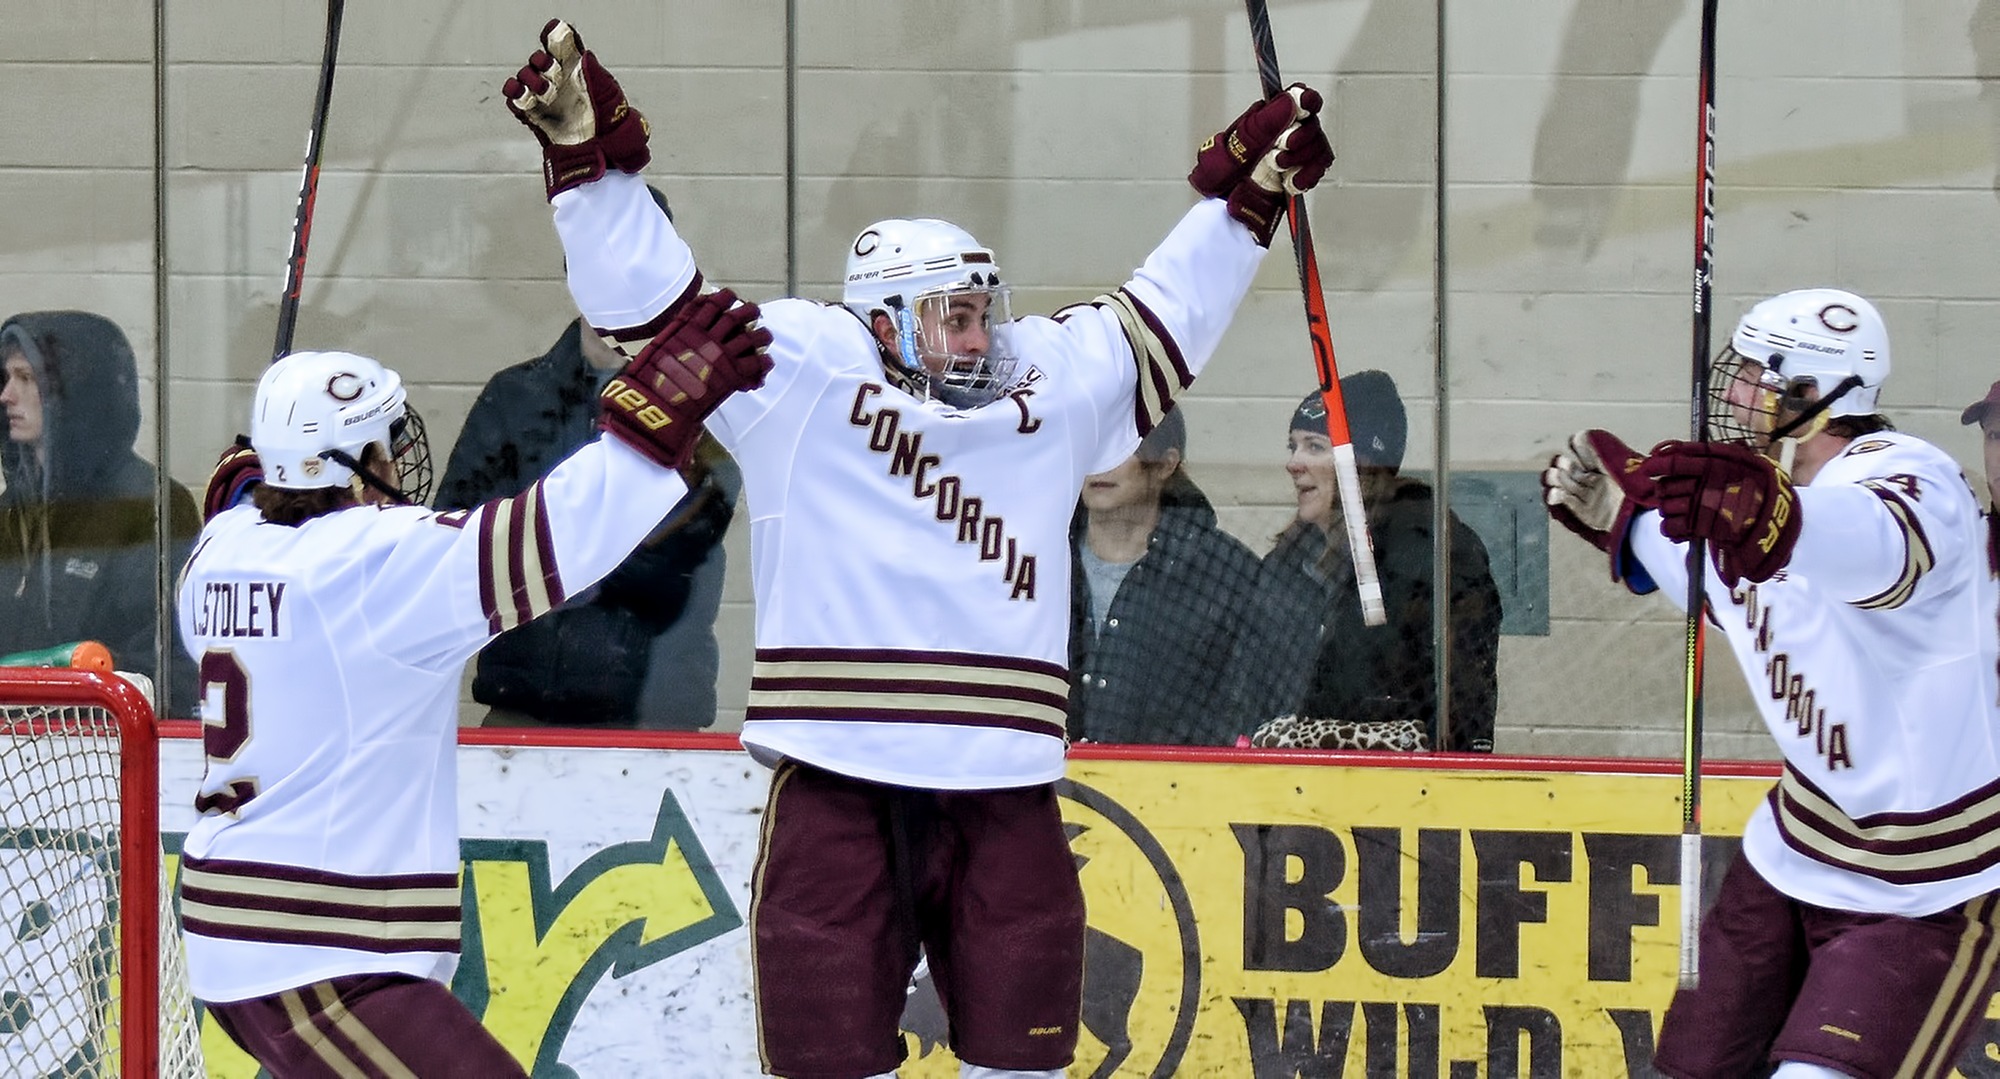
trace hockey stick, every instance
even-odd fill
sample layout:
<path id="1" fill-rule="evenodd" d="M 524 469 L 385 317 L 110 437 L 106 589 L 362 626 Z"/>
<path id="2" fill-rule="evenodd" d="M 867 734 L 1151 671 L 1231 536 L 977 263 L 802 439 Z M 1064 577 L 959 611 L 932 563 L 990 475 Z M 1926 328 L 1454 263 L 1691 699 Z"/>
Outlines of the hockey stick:
<path id="1" fill-rule="evenodd" d="M 1679 986 L 1692 990 L 1698 983 L 1702 886 L 1700 794 L 1702 756 L 1706 545 L 1698 535 L 1690 540 L 1687 553 L 1688 588 L 1686 606 L 1683 764 L 1681 801 Z M 1708 395 L 1715 216 L 1715 26 L 1718 0 L 1703 0 L 1700 31 L 1693 293 L 1691 440 L 1702 441 L 1708 437 Z"/>
<path id="2" fill-rule="evenodd" d="M 305 156 L 279 307 L 277 328 L 272 358 L 274 362 L 291 351 L 319 176 L 321 150 L 334 78 L 344 0 L 327 0 L 327 20 L 324 49 L 312 119 L 307 135 Z"/>
<path id="3" fill-rule="evenodd" d="M 1319 384 L 1327 415 L 1328 436 L 1332 444 L 1337 482 L 1365 623 L 1371 627 L 1386 624 L 1386 608 L 1366 521 L 1355 454 L 1341 390 L 1322 286 L 1303 196 L 1293 193 L 1288 200 L 1289 224 Z M 1269 20 L 1267 0 L 1245 0 L 1261 86 L 1266 100 L 1284 92 Z"/>

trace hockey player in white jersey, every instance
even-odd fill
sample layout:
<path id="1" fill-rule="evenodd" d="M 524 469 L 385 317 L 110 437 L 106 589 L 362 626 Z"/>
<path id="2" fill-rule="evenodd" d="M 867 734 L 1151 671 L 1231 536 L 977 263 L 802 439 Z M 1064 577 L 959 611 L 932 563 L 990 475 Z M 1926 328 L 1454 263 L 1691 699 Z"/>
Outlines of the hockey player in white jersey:
<path id="1" fill-rule="evenodd" d="M 1890 370 L 1889 338 L 1881 316 L 1866 299 L 1837 289 L 1806 289 L 1764 300 L 1744 315 L 1713 371 L 1709 392 L 1714 441 L 1662 443 L 1643 456 L 1604 431 L 1581 431 L 1542 477 L 1551 515 L 1609 553 L 1614 579 L 1685 602 L 1687 539 L 1701 537 L 1714 553 L 1705 588 L 1708 619 L 1725 634 L 1784 759 L 1782 779 L 1747 823 L 1742 848 L 1701 931 L 1699 988 L 1677 993 L 1662 1025 L 1655 1067 L 1676 1079 L 1774 1074 L 1777 1078 L 1946 1076 L 1984 1015 L 2000 957 L 2000 722 L 1996 722 L 1995 635 L 1982 597 L 1987 570 L 1981 515 L 1960 467 L 1936 446 L 1894 430 L 1877 411 L 1877 395 Z"/>
<path id="2" fill-rule="evenodd" d="M 248 445 L 226 454 L 208 491 L 208 520 L 179 586 L 179 626 L 199 664 L 207 769 L 195 803 L 202 816 L 184 841 L 181 902 L 191 989 L 230 1036 L 275 1076 L 522 1076 L 523 1068 L 447 989 L 460 949 L 460 899 L 455 757 L 458 694 L 465 662 L 494 635 L 550 610 L 615 567 L 687 490 L 676 470 L 692 452 L 702 418 L 735 389 L 757 385 L 769 363 L 756 309 L 723 290 L 684 306 L 602 391 L 599 426 L 611 436 L 588 443 L 520 495 L 445 514 L 404 503 L 396 464 L 417 454 L 403 437 L 406 395 L 397 374 L 371 359 L 340 352 L 298 352 L 273 363 L 258 384 Z"/>
<path id="3" fill-rule="evenodd" d="M 1069 584 L 1067 529 L 1085 476 L 1121 463 L 1205 365 L 1265 254 L 1288 190 L 1311 188 L 1331 162 L 1313 90 L 1297 88 L 1254 106 L 1199 153 L 1191 181 L 1203 197 L 1125 285 L 1050 318 L 1011 318 L 1006 282 L 994 253 L 952 223 L 931 218 L 882 220 L 860 231 L 848 252 L 844 306 L 781 298 L 763 306 L 775 366 L 763 388 L 725 401 L 708 426 L 741 465 L 750 517 L 757 651 L 741 740 L 775 770 L 750 914 L 763 1067 L 779 1076 L 854 1079 L 891 1073 L 904 1055 L 896 1024 L 921 945 L 951 1020 L 952 1046 L 969 1076 L 1057 1076 L 1075 1054 L 1085 910 L 1052 785 L 1063 774 Z M 550 22 L 538 50 L 502 93 L 544 147 L 545 178 L 579 310 L 624 347 L 704 289 L 693 255 L 635 175 L 647 162 L 645 123 L 568 24 Z"/>

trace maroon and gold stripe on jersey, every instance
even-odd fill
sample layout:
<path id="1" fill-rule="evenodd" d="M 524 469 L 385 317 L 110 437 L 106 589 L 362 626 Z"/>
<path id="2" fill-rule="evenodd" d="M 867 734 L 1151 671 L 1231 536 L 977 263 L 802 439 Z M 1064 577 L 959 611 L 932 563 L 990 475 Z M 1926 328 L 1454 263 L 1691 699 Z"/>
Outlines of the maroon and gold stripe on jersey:
<path id="1" fill-rule="evenodd" d="M 591 327 L 591 331 L 628 361 L 637 357 L 651 341 L 663 331 L 668 323 L 684 304 L 700 295 L 704 285 L 703 275 L 697 270 L 681 293 L 648 322 L 633 326 L 611 327 Z"/>
<path id="2" fill-rule="evenodd" d="M 343 948 L 379 953 L 460 951 L 461 891 L 455 872 L 357 876 L 284 865 L 191 857 L 182 862 L 182 924 L 187 932 L 211 938 Z"/>
<path id="3" fill-rule="evenodd" d="M 1159 423 L 1176 399 L 1192 385 L 1195 375 L 1174 338 L 1154 312 L 1126 289 L 1098 296 L 1088 305 L 1101 308 L 1115 316 L 1134 357 L 1137 377 L 1134 417 L 1138 433 L 1144 438 Z M 1055 318 L 1060 322 L 1067 314 L 1059 311 Z"/>
<path id="4" fill-rule="evenodd" d="M 1907 500 L 1905 491 L 1889 480 L 1868 479 L 1859 484 L 1881 499 L 1902 535 L 1905 552 L 1903 565 L 1896 579 L 1889 587 L 1874 595 L 1854 602 L 1855 607 L 1872 610 L 1897 608 L 1908 602 L 1915 592 L 1919 582 L 1935 563 L 1935 556 L 1918 514 Z"/>
<path id="5" fill-rule="evenodd" d="M 1791 848 L 1816 861 L 1895 884 L 1927 883 L 1966 877 L 2000 864 L 2000 778 L 1935 808 L 1922 811 L 1872 814 L 1855 819 L 1847 815 L 1828 796 L 1787 764 L 1780 781 L 1769 796 L 1779 833 Z"/>
<path id="6" fill-rule="evenodd" d="M 915 650 L 819 648 L 759 648 L 756 653 L 745 720 L 817 720 L 924 723 L 1006 728 L 1062 738 L 1065 730 L 1068 680 L 1062 665 L 1024 658 Z"/>
<path id="7" fill-rule="evenodd" d="M 481 605 L 491 633 L 507 631 L 563 604 L 565 597 L 546 514 L 542 480 L 518 495 L 492 502 L 481 508 L 479 531 L 481 542 L 478 571 Z"/>

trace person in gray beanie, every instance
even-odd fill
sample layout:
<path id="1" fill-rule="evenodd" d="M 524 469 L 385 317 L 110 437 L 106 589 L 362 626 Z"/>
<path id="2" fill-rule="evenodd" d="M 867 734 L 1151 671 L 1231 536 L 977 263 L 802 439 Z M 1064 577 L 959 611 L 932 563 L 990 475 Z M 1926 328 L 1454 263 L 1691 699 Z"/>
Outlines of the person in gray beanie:
<path id="1" fill-rule="evenodd" d="M 1290 418 L 1287 465 L 1298 503 L 1297 515 L 1262 561 L 1251 603 L 1249 620 L 1228 674 L 1240 726 L 1255 745 L 1329 748 L 1489 752 L 1493 749 L 1500 600 L 1483 543 L 1456 515 L 1451 515 L 1450 627 L 1443 635 L 1433 631 L 1434 493 L 1428 484 L 1399 474 L 1407 441 L 1407 416 L 1393 380 L 1387 373 L 1369 369 L 1340 380 L 1372 539 L 1388 612 L 1388 624 L 1368 628 L 1362 619 L 1338 492 L 1323 398 L 1317 390 L 1305 396 Z M 1451 648 L 1449 721 L 1440 729 L 1434 679 L 1435 642 L 1441 638 Z"/>

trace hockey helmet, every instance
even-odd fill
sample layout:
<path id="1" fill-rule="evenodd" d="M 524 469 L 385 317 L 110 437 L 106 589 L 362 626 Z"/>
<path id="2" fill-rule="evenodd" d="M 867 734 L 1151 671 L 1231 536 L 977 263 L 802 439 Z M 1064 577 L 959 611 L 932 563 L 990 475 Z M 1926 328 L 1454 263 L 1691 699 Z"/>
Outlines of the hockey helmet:
<path id="1" fill-rule="evenodd" d="M 873 223 L 855 238 L 847 259 L 843 302 L 873 330 L 874 314 L 886 314 L 896 326 L 898 346 L 893 359 L 899 368 L 935 397 L 957 407 L 977 407 L 993 400 L 1011 386 L 1017 361 L 1011 339 L 1010 290 L 1002 282 L 993 252 L 956 225 L 937 219 L 889 219 Z"/>
<path id="2" fill-rule="evenodd" d="M 250 439 L 263 470 L 263 482 L 277 488 L 298 490 L 350 486 L 358 482 L 381 488 L 388 486 L 364 471 L 360 463 L 368 446 L 376 444 L 397 469 L 397 489 L 383 491 L 404 502 L 421 502 L 427 497 L 431 471 L 429 447 L 421 420 L 410 407 L 399 375 L 372 359 L 347 352 L 294 352 L 272 363 L 260 380 L 252 410 Z"/>
<path id="3" fill-rule="evenodd" d="M 1858 295 L 1838 289 L 1816 288 L 1787 292 L 1755 304 L 1738 322 L 1729 345 L 1712 369 L 1709 386 L 1711 422 L 1719 439 L 1762 444 L 1775 433 L 1782 437 L 1803 418 L 1871 415 L 1876 412 L 1879 389 L 1890 371 L 1889 343 L 1885 324 L 1873 304 Z M 1822 407 L 1812 408 L 1804 392 L 1815 388 Z"/>

